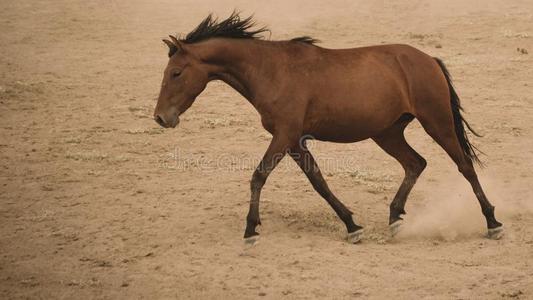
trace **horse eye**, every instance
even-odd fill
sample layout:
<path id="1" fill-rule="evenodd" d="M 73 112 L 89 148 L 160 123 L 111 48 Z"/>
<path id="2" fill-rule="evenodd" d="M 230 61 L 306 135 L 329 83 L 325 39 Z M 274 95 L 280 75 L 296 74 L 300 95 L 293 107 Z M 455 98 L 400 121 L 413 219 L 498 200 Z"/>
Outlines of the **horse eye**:
<path id="1" fill-rule="evenodd" d="M 181 71 L 175 71 L 172 75 L 173 78 L 175 78 L 181 75 Z"/>

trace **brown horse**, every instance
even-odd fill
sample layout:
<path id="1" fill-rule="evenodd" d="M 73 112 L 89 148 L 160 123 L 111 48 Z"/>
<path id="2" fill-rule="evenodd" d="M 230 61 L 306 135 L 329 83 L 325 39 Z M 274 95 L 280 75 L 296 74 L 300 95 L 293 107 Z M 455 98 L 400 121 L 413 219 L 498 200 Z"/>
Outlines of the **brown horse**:
<path id="1" fill-rule="evenodd" d="M 253 174 L 251 181 L 251 200 L 244 237 L 248 242 L 257 240 L 256 226 L 260 224 L 259 211 L 260 192 L 269 175 L 287 152 L 292 157 L 306 175 L 315 189 L 330 205 L 347 227 L 349 241 L 355 243 L 361 240 L 362 227 L 354 223 L 351 212 L 330 190 L 311 154 L 301 138 L 310 137 L 323 141 L 350 143 L 372 138 L 384 151 L 396 159 L 405 170 L 405 177 L 390 206 L 389 224 L 394 235 L 401 223 L 407 197 L 426 165 L 425 159 L 409 146 L 404 137 L 404 129 L 416 117 L 425 130 L 448 154 L 471 185 L 480 204 L 488 226 L 488 237 L 498 239 L 503 235 L 503 225 L 494 217 L 494 208 L 486 197 L 478 180 L 473 164 L 479 160 L 466 134 L 465 126 L 473 132 L 462 116 L 459 99 L 453 87 L 447 70 L 441 61 L 407 45 L 386 45 L 347 49 L 327 49 L 316 46 L 316 41 L 308 36 L 285 41 L 264 41 L 259 35 L 268 29 L 254 29 L 251 18 L 242 19 L 234 12 L 228 19 L 219 22 L 210 15 L 185 37 L 180 39 L 173 36 L 164 41 L 169 47 L 169 61 L 165 70 L 158 102 L 154 114 L 155 121 L 163 127 L 175 127 L 179 122 L 179 116 L 187 110 L 211 80 L 221 80 L 231 86 L 249 101 L 260 114 L 263 127 L 272 134 L 273 138 L 261 162 Z"/>

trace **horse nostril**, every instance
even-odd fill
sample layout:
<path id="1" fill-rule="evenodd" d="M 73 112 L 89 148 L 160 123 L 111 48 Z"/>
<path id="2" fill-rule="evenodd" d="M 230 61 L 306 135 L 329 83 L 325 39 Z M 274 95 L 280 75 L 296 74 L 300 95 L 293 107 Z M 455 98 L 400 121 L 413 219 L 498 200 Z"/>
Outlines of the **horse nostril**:
<path id="1" fill-rule="evenodd" d="M 154 119 L 155 119 L 155 120 L 160 126 L 165 127 L 166 127 L 165 121 L 164 120 L 160 115 L 156 115 Z"/>

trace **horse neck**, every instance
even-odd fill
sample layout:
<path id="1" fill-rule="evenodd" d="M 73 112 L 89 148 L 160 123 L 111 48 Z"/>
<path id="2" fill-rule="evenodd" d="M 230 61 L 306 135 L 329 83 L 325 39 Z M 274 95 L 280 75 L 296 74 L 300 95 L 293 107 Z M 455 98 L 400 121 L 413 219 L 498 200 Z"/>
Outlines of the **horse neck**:
<path id="1" fill-rule="evenodd" d="M 233 88 L 256 107 L 256 97 L 260 91 L 265 74 L 273 66 L 265 58 L 268 50 L 262 41 L 238 39 L 214 39 L 198 44 L 198 53 L 203 62 L 209 65 L 210 80 L 222 80 Z"/>

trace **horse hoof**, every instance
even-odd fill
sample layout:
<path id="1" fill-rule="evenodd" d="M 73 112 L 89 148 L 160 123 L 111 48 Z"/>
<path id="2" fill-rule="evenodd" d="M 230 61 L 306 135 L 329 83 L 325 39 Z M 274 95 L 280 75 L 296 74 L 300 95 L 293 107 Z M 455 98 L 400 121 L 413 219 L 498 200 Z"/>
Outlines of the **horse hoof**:
<path id="1" fill-rule="evenodd" d="M 351 233 L 348 233 L 347 237 L 347 241 L 350 243 L 355 244 L 360 242 L 362 238 L 364 231 L 363 229 L 360 229 L 356 231 Z"/>
<path id="2" fill-rule="evenodd" d="M 253 235 L 253 236 L 246 238 L 244 238 L 244 242 L 246 246 L 252 246 L 256 245 L 259 241 L 259 235 Z"/>
<path id="3" fill-rule="evenodd" d="M 504 230 L 503 226 L 500 226 L 500 227 L 489 229 L 488 228 L 488 233 L 487 237 L 490 239 L 494 240 L 498 240 L 502 238 L 504 234 Z"/>
<path id="4" fill-rule="evenodd" d="M 389 225 L 389 227 L 392 237 L 396 236 L 401 230 L 401 228 L 403 224 L 403 220 L 398 220 L 393 223 Z"/>

